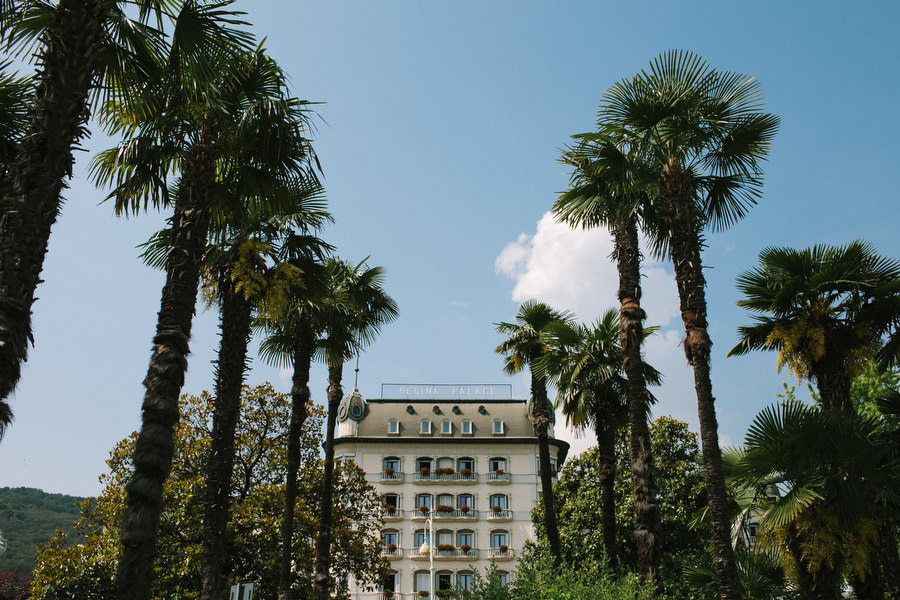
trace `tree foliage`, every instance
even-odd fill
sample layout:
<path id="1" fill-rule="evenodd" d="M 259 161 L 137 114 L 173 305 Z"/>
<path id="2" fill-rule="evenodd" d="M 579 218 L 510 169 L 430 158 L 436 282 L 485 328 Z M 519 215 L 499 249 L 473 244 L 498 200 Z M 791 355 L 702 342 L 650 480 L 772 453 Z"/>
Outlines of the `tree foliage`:
<path id="1" fill-rule="evenodd" d="M 290 411 L 290 396 L 276 393 L 270 384 L 244 388 L 242 414 L 237 433 L 237 454 L 230 491 L 232 499 L 229 520 L 226 569 L 230 581 L 254 581 L 259 597 L 274 597 L 278 580 L 280 531 L 284 489 L 286 449 L 284 443 Z M 62 531 L 40 547 L 32 592 L 35 600 L 114 598 L 119 529 L 125 501 L 124 485 L 130 477 L 133 446 L 136 433 L 118 443 L 107 461 L 110 471 L 102 477 L 103 494 L 80 503 L 81 515 L 74 526 L 85 542 L 72 545 Z M 176 431 L 176 453 L 171 477 L 166 483 L 153 597 L 160 599 L 200 597 L 200 554 L 202 530 L 203 468 L 209 448 L 211 395 L 206 391 L 199 396 L 185 395 L 180 399 L 183 418 Z M 337 469 L 333 565 L 337 573 L 351 574 L 364 583 L 373 582 L 383 567 L 378 539 L 380 499 L 354 464 L 346 464 Z M 295 512 L 294 544 L 295 548 L 294 584 L 301 596 L 312 587 L 313 545 L 319 514 L 318 495 L 323 469 L 319 456 L 323 410 L 311 404 L 301 440 L 302 458 L 298 476 L 299 501 Z"/>

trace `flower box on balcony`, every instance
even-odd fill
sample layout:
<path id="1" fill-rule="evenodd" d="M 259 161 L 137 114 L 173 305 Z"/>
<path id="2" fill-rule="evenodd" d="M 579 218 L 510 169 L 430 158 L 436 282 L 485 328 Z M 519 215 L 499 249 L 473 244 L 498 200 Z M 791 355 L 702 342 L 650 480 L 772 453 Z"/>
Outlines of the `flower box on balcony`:
<path id="1" fill-rule="evenodd" d="M 503 511 L 505 509 L 501 506 L 499 505 L 495 505 L 491 507 L 491 509 L 492 511 L 497 512 Z"/>
<path id="2" fill-rule="evenodd" d="M 439 513 L 443 513 L 447 514 L 453 512 L 453 507 L 449 505 L 437 505 L 435 510 Z"/>
<path id="3" fill-rule="evenodd" d="M 448 598 L 452 597 L 453 593 L 451 590 L 436 590 L 435 595 L 439 598 Z"/>
<path id="4" fill-rule="evenodd" d="M 506 545 L 501 544 L 501 545 L 498 546 L 498 549 L 500 553 L 507 553 L 509 549 L 510 548 Z"/>
<path id="5" fill-rule="evenodd" d="M 390 543 L 385 546 L 385 549 L 389 552 L 394 553 L 397 549 L 397 545 L 393 543 Z"/>
<path id="6" fill-rule="evenodd" d="M 471 475 L 472 471 L 468 468 L 463 468 L 458 472 L 462 475 L 467 477 Z"/>
<path id="7" fill-rule="evenodd" d="M 420 468 L 420 474 L 423 476 L 428 476 L 430 473 L 430 469 L 427 467 L 424 467 Z"/>
<path id="8" fill-rule="evenodd" d="M 454 471 L 452 468 L 448 467 L 443 467 L 445 468 L 438 468 L 435 472 L 439 475 L 452 475 Z"/>
<path id="9" fill-rule="evenodd" d="M 417 595 L 421 598 L 426 598 L 429 596 L 429 592 L 425 590 L 422 590 L 417 593 Z"/>
<path id="10" fill-rule="evenodd" d="M 422 506 L 418 507 L 418 510 L 424 515 L 428 514 L 430 512 L 430 508 L 427 506 Z"/>
<path id="11" fill-rule="evenodd" d="M 467 514 L 470 510 L 470 507 L 467 505 L 460 505 L 459 510 L 463 515 Z"/>
<path id="12" fill-rule="evenodd" d="M 394 475 L 395 471 L 393 468 L 389 467 L 384 469 L 384 473 L 385 475 L 390 476 Z"/>
<path id="13" fill-rule="evenodd" d="M 504 469 L 496 469 L 495 471 L 496 475 L 502 475 L 505 473 Z"/>
<path id="14" fill-rule="evenodd" d="M 460 549 L 463 553 L 468 554 L 471 550 L 471 546 L 467 544 L 460 545 Z"/>
<path id="15" fill-rule="evenodd" d="M 437 547 L 438 551 L 447 552 L 455 550 L 455 547 L 451 544 L 439 544 Z"/>

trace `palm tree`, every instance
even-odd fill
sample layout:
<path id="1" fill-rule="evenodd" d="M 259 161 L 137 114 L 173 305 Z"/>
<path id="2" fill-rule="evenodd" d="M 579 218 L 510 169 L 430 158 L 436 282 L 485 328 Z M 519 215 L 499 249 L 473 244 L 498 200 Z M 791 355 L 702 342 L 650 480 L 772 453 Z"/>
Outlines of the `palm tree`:
<path id="1" fill-rule="evenodd" d="M 754 313 L 754 324 L 739 328 L 740 342 L 729 352 L 729 356 L 744 354 L 752 350 L 777 350 L 779 371 L 785 363 L 798 378 L 808 379 L 816 383 L 823 409 L 851 413 L 855 410 L 850 395 L 850 382 L 867 368 L 871 360 L 878 357 L 884 365 L 897 357 L 897 343 L 885 344 L 887 337 L 896 334 L 900 312 L 900 262 L 879 256 L 874 247 L 864 242 L 855 241 L 845 246 L 820 245 L 801 250 L 771 247 L 759 253 L 759 267 L 744 272 L 737 278 L 738 288 L 746 297 L 737 303 Z"/>
<path id="2" fill-rule="evenodd" d="M 627 397 L 628 382 L 622 371 L 623 362 L 617 311 L 610 309 L 589 326 L 568 321 L 550 323 L 544 335 L 549 351 L 536 361 L 538 369 L 549 376 L 557 388 L 556 406 L 566 417 L 567 424 L 579 431 L 592 428 L 597 440 L 599 462 L 598 470 L 601 493 L 601 522 L 605 552 L 612 565 L 617 565 L 614 482 L 616 473 L 615 441 L 617 432 L 628 418 L 629 404 Z M 643 370 L 650 384 L 660 385 L 660 374 L 649 365 L 643 364 Z"/>
<path id="3" fill-rule="evenodd" d="M 763 501 L 755 506 L 761 512 L 760 529 L 766 532 L 768 543 L 781 550 L 795 577 L 801 600 L 839 600 L 843 571 L 848 570 L 863 578 L 878 564 L 879 531 L 886 519 L 895 515 L 900 507 L 900 480 L 896 476 L 897 458 L 893 440 L 883 434 L 879 417 L 831 410 L 790 401 L 761 411 L 748 429 L 745 448 L 738 453 L 729 477 L 737 484 L 757 489 Z M 774 498 L 763 493 L 766 487 L 776 486 L 785 493 Z"/>
<path id="4" fill-rule="evenodd" d="M 546 377 L 539 374 L 535 362 L 549 350 L 542 336 L 550 324 L 573 319 L 571 313 L 558 311 L 543 303 L 531 299 L 522 304 L 515 318 L 515 323 L 500 322 L 495 324 L 497 332 L 508 338 L 494 349 L 505 358 L 504 371 L 509 374 L 519 373 L 528 365 L 531 373 L 531 397 L 533 409 L 533 422 L 538 438 L 540 470 L 545 527 L 552 555 L 557 563 L 561 560 L 561 552 L 558 527 L 553 498 L 549 440 L 549 428 L 553 415 L 546 388 Z"/>
<path id="5" fill-rule="evenodd" d="M 36 0 L 6 0 L 0 4 L 0 35 L 5 43 L 32 56 L 39 67 L 31 91 L 24 134 L 17 141 L 13 161 L 4 165 L 10 171 L 0 191 L 0 401 L 8 423 L 9 408 L 5 401 L 19 382 L 21 363 L 27 359 L 27 343 L 32 342 L 31 313 L 51 230 L 61 209 L 61 193 L 72 174 L 74 151 L 88 134 L 86 125 L 90 112 L 90 95 L 129 101 L 129 96 L 120 94 L 120 82 L 145 76 L 141 65 L 149 60 L 161 44 L 161 32 L 145 25 L 154 16 L 158 23 L 170 0 L 137 0 L 133 2 L 98 0 L 62 0 L 56 5 Z M 136 5 L 137 11 L 128 10 L 126 4 Z"/>
<path id="6" fill-rule="evenodd" d="M 313 236 L 295 234 L 294 230 L 317 228 L 330 217 L 319 199 L 319 186 L 315 185 L 306 198 L 298 197 L 295 213 L 288 218 L 284 216 L 269 217 L 257 214 L 233 231 L 226 232 L 225 238 L 208 255 L 212 259 L 206 272 L 207 282 L 220 305 L 221 343 L 216 368 L 216 386 L 209 463 L 207 473 L 203 547 L 203 589 L 201 598 L 211 600 L 218 597 L 225 560 L 225 538 L 230 500 L 229 493 L 235 455 L 235 432 L 239 416 L 241 391 L 247 367 L 247 352 L 254 312 L 267 306 L 284 304 L 288 289 L 302 284 L 303 273 L 290 261 L 280 261 L 279 257 L 292 245 L 291 252 L 319 255 L 321 242 Z"/>
<path id="7" fill-rule="evenodd" d="M 319 338 L 322 334 L 328 291 L 324 265 L 317 260 L 305 260 L 301 257 L 296 257 L 290 262 L 304 273 L 303 286 L 292 286 L 288 291 L 289 297 L 285 302 L 261 313 L 257 319 L 257 326 L 267 334 L 260 346 L 259 356 L 269 364 L 280 368 L 288 367 L 292 368 L 291 409 L 291 418 L 287 439 L 287 474 L 285 486 L 285 499 L 281 535 L 281 562 L 278 600 L 291 600 L 293 579 L 292 566 L 294 560 L 292 543 L 294 514 L 297 498 L 297 476 L 300 465 L 300 441 L 301 431 L 307 417 L 311 396 L 309 388 L 310 368 Z"/>
<path id="8" fill-rule="evenodd" d="M 632 161 L 640 165 L 633 190 L 648 194 L 657 204 L 663 236 L 658 241 L 657 250 L 672 257 L 685 332 L 684 348 L 687 360 L 693 369 L 712 530 L 713 552 L 720 598 L 726 600 L 739 599 L 738 579 L 730 537 L 730 526 L 710 374 L 711 341 L 708 332 L 705 284 L 701 256 L 704 228 L 724 229 L 743 216 L 762 193 L 762 165 L 780 121 L 777 117 L 760 111 L 762 93 L 758 81 L 748 76 L 714 70 L 703 59 L 688 52 L 669 51 L 651 62 L 649 69 L 613 85 L 605 95 L 599 118 L 605 133 L 621 148 L 627 148 Z"/>
<path id="9" fill-rule="evenodd" d="M 10 62 L 0 62 L 0 181 L 4 187 L 8 185 L 7 178 L 10 174 L 14 165 L 16 149 L 27 126 L 27 104 L 25 100 L 30 93 L 30 81 L 7 72 Z M 14 417 L 5 396 L 0 395 L 0 440 Z"/>
<path id="10" fill-rule="evenodd" d="M 642 220 L 644 229 L 654 235 L 657 225 L 649 195 L 635 185 L 642 179 L 637 171 L 644 165 L 631 159 L 627 151 L 602 131 L 603 121 L 597 124 L 601 131 L 572 136 L 578 142 L 563 153 L 561 160 L 573 168 L 569 189 L 558 198 L 553 208 L 556 219 L 574 226 L 588 227 L 607 226 L 612 233 L 619 280 L 618 296 L 620 303 L 619 316 L 623 369 L 628 379 L 627 391 L 630 432 L 630 453 L 635 511 L 634 537 L 637 553 L 639 578 L 643 584 L 654 578 L 658 588 L 662 585 L 659 568 L 661 552 L 660 534 L 658 529 L 657 490 L 647 417 L 649 404 L 640 346 L 645 336 L 642 324 L 647 315 L 641 307 L 640 249 L 638 243 L 638 218 Z"/>
<path id="11" fill-rule="evenodd" d="M 393 321 L 399 314 L 395 301 L 383 291 L 384 271 L 379 267 L 367 267 L 364 261 L 356 265 L 332 258 L 326 261 L 326 271 L 331 284 L 323 326 L 324 336 L 320 343 L 320 353 L 328 367 L 328 412 L 326 429 L 323 477 L 320 498 L 321 515 L 317 539 L 313 597 L 317 600 L 328 600 L 330 593 L 330 575 L 334 462 L 334 431 L 338 409 L 343 395 L 342 382 L 343 364 L 362 348 L 372 342 L 383 324 Z"/>
<path id="12" fill-rule="evenodd" d="M 221 186 L 218 173 L 228 173 L 230 162 L 249 163 L 246 153 L 237 151 L 249 139 L 259 161 L 269 164 L 296 159 L 286 151 L 297 144 L 281 129 L 270 127 L 275 116 L 297 114 L 298 102 L 278 95 L 281 89 L 261 73 L 273 68 L 273 62 L 262 59 L 262 49 L 249 53 L 245 47 L 248 35 L 234 28 L 234 14 L 214 7 L 184 6 L 177 20 L 168 58 L 157 65 L 155 77 L 129 112 L 120 105 L 105 105 L 102 117 L 110 130 L 127 138 L 117 147 L 98 155 L 92 168 L 98 185 L 112 184 L 118 214 L 145 209 L 149 206 L 173 206 L 166 260 L 167 274 L 150 365 L 145 382 L 142 427 L 135 447 L 133 476 L 127 487 L 127 505 L 121 538 L 124 551 L 119 563 L 118 590 L 121 598 L 148 599 L 152 580 L 152 563 L 161 504 L 161 489 L 171 466 L 173 429 L 179 418 L 177 400 L 183 381 L 202 258 L 206 248 L 210 216 Z M 174 194 L 170 194 L 169 176 L 173 168 L 181 168 Z M 203 46 L 208 37 L 217 43 Z"/>

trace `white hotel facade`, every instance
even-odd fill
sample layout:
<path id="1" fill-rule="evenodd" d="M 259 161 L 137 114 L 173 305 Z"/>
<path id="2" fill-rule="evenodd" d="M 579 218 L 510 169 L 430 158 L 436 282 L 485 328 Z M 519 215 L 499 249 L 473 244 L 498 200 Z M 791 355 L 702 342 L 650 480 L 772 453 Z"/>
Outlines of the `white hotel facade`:
<path id="1" fill-rule="evenodd" d="M 511 398 L 511 386 L 427 386 L 385 385 L 381 392 L 395 397 L 365 401 L 356 391 L 343 401 L 339 412 L 335 451 L 337 459 L 354 460 L 384 499 L 382 551 L 390 563 L 390 573 L 376 591 L 359 589 L 351 582 L 351 597 L 360 600 L 417 600 L 444 596 L 446 590 L 471 587 L 473 574 L 495 564 L 502 578 L 513 575 L 516 556 L 533 532 L 529 513 L 538 500 L 540 489 L 538 448 L 529 401 Z M 565 459 L 568 443 L 551 438 L 551 469 L 554 474 Z"/>

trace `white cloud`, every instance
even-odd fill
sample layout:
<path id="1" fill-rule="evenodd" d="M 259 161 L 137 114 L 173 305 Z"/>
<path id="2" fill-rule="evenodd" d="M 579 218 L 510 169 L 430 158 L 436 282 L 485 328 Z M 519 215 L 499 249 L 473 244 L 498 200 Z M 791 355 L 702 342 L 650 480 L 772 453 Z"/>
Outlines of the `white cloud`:
<path id="1" fill-rule="evenodd" d="M 548 212 L 538 221 L 534 235 L 523 233 L 503 249 L 495 261 L 495 271 L 514 280 L 512 299 L 518 303 L 534 298 L 560 309 L 572 309 L 582 321 L 591 321 L 608 308 L 617 306 L 618 277 L 615 263 L 609 258 L 614 248 L 610 233 L 603 229 L 574 229 L 554 221 L 552 214 Z M 677 294 L 673 277 L 661 263 L 644 260 L 642 267 L 642 305 L 648 314 L 648 323 L 666 325 L 678 315 Z"/>
<path id="2" fill-rule="evenodd" d="M 617 306 L 618 275 L 615 264 L 610 257 L 614 244 L 609 233 L 602 229 L 570 229 L 567 225 L 556 223 L 549 211 L 537 223 L 535 233 L 531 235 L 523 233 L 505 247 L 495 261 L 495 271 L 513 280 L 512 300 L 519 302 L 534 298 L 558 308 L 575 311 L 581 321 L 591 321 L 608 308 Z M 647 324 L 660 326 L 661 330 L 647 340 L 644 347 L 647 362 L 664 374 L 664 386 L 652 390 L 658 401 L 652 410 L 654 416 L 669 415 L 689 423 L 693 431 L 697 430 L 696 400 L 692 372 L 686 361 L 681 343 L 683 337 L 675 281 L 667 264 L 645 259 L 642 265 L 642 306 L 648 314 Z M 593 435 L 578 437 L 564 426 L 564 418 L 558 415 L 557 435 L 572 444 L 572 455 L 594 444 Z"/>

